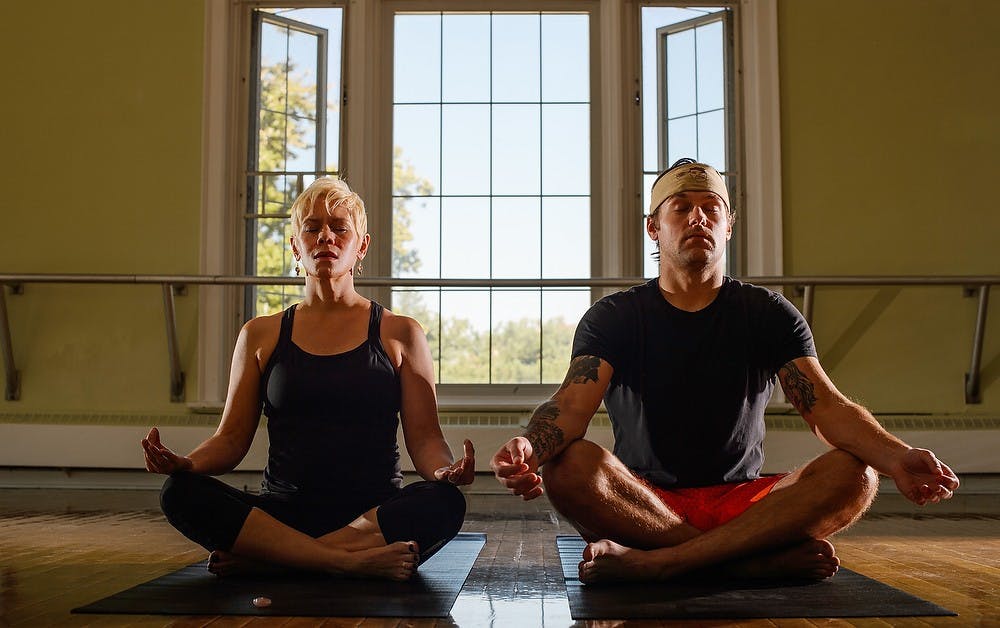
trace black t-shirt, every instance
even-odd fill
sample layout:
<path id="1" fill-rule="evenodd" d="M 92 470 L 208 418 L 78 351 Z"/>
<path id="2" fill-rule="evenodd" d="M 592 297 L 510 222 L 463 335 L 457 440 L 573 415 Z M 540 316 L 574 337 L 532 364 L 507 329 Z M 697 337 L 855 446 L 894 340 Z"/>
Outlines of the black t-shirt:
<path id="1" fill-rule="evenodd" d="M 673 307 L 661 296 L 656 279 L 601 299 L 581 318 L 574 340 L 572 356 L 592 355 L 607 361 L 615 370 L 604 400 L 614 427 L 615 455 L 637 474 L 660 487 L 693 487 L 757 479 L 763 462 L 764 410 L 773 389 L 778 369 L 793 359 L 816 354 L 811 332 L 803 317 L 788 300 L 775 292 L 726 277 L 715 301 L 698 312 L 687 312 Z"/>

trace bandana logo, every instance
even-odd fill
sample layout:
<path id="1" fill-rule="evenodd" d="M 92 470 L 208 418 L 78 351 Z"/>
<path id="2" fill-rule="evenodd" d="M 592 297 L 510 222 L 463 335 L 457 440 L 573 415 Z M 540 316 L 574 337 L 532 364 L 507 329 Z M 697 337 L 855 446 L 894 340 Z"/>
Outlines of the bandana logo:
<path id="1" fill-rule="evenodd" d="M 709 181 L 709 175 L 703 167 L 693 166 L 684 173 L 684 177 L 690 179 L 692 183 L 703 185 L 707 185 Z"/>

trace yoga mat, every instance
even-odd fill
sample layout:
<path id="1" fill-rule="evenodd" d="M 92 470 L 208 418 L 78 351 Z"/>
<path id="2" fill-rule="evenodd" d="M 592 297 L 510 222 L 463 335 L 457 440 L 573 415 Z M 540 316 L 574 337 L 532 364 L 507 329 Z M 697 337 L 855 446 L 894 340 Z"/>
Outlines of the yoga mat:
<path id="1" fill-rule="evenodd" d="M 485 544 L 486 535 L 479 533 L 461 533 L 418 568 L 417 574 L 408 582 L 354 579 L 303 573 L 262 576 L 236 576 L 219 578 L 206 571 L 206 562 L 200 562 L 82 607 L 73 609 L 75 613 L 189 615 L 336 616 L 345 617 L 447 617 L 477 557 Z M 259 596 L 270 598 L 273 602 L 268 608 L 257 608 L 250 603 Z"/>
<path id="2" fill-rule="evenodd" d="M 578 579 L 578 567 L 586 542 L 578 536 L 558 536 L 557 541 L 572 618 L 576 620 L 595 619 L 688 619 L 819 618 L 920 616 L 954 616 L 954 612 L 842 567 L 834 577 L 816 582 L 735 581 L 686 583 L 682 581 L 584 585 Z"/>

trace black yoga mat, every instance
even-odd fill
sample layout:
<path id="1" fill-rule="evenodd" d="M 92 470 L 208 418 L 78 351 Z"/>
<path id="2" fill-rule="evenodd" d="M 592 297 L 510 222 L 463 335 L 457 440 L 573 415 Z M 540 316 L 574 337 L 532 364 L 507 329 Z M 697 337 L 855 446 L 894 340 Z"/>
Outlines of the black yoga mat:
<path id="1" fill-rule="evenodd" d="M 82 607 L 73 609 L 74 613 L 195 615 L 333 616 L 348 617 L 447 617 L 486 539 L 486 534 L 462 532 L 419 568 L 414 578 L 407 582 L 349 579 L 304 573 L 270 576 L 239 576 L 219 578 L 206 571 L 206 562 L 200 562 Z M 251 601 L 258 597 L 268 597 L 272 603 L 266 608 L 254 607 Z"/>
<path id="2" fill-rule="evenodd" d="M 558 536 L 557 541 L 572 618 L 576 620 L 595 619 L 688 619 L 817 618 L 916 616 L 952 616 L 957 614 L 944 608 L 842 567 L 833 578 L 817 582 L 738 581 L 685 583 L 681 581 L 617 584 L 583 585 L 578 578 L 578 566 L 586 543 L 579 536 Z"/>

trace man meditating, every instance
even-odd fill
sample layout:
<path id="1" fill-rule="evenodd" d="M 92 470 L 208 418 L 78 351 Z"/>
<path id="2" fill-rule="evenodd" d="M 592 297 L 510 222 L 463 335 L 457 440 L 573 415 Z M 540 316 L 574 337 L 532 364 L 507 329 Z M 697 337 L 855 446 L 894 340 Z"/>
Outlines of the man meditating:
<path id="1" fill-rule="evenodd" d="M 696 570 L 739 577 L 824 579 L 837 573 L 839 561 L 828 538 L 853 523 L 869 507 L 876 493 L 879 472 L 892 477 L 902 494 L 918 505 L 949 498 L 960 483 L 954 473 L 929 450 L 912 448 L 884 430 L 867 410 L 838 392 L 819 364 L 810 329 L 798 311 L 780 294 L 724 276 L 724 258 L 735 220 L 723 178 L 713 167 L 682 158 L 654 182 L 646 230 L 658 250 L 659 278 L 599 300 L 582 318 L 575 335 L 571 364 L 562 387 L 534 411 L 525 433 L 502 446 L 490 463 L 498 480 L 514 494 L 529 500 L 543 494 L 540 468 L 544 466 L 544 486 L 554 507 L 571 521 L 588 543 L 578 568 L 581 582 L 666 579 Z M 790 473 L 762 477 L 765 408 L 777 377 L 788 400 L 831 450 Z M 614 454 L 582 437 L 602 398 L 613 423 Z"/>

